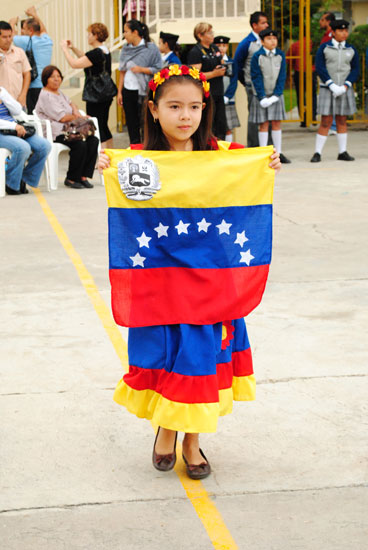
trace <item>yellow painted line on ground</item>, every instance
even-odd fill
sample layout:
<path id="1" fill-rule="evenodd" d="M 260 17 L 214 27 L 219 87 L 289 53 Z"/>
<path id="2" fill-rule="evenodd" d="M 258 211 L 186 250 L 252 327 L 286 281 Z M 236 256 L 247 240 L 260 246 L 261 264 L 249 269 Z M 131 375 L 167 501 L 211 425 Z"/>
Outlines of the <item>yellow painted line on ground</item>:
<path id="1" fill-rule="evenodd" d="M 35 194 L 47 219 L 67 254 L 70 258 L 85 289 L 102 323 L 125 370 L 128 368 L 128 360 L 127 345 L 115 323 L 109 309 L 101 296 L 93 278 L 85 266 L 80 256 L 74 248 L 66 233 L 39 189 L 33 188 Z M 175 471 L 188 497 L 204 527 L 213 545 L 216 550 L 237 550 L 238 548 L 215 505 L 200 481 L 192 480 L 186 476 L 184 463 L 181 457 L 181 444 L 177 445 L 178 460 L 175 467 Z"/>

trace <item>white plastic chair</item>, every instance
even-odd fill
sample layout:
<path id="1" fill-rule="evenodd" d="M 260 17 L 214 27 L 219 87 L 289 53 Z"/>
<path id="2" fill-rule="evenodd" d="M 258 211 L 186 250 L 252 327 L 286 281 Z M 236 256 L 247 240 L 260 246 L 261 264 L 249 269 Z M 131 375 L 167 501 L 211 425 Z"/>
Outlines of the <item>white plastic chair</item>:
<path id="1" fill-rule="evenodd" d="M 61 143 L 57 143 L 53 142 L 51 126 L 51 121 L 43 119 L 39 119 L 37 115 L 34 110 L 33 115 L 39 121 L 45 123 L 46 131 L 46 139 L 52 144 L 52 148 L 50 153 L 47 159 L 46 163 L 50 177 L 50 190 L 57 190 L 58 186 L 59 165 L 59 155 L 64 151 L 70 152 L 70 148 L 68 146 Z M 97 118 L 91 117 L 96 127 L 95 136 L 99 139 L 98 152 L 99 154 L 101 147 L 101 143 L 98 122 Z M 85 117 L 85 113 L 80 109 L 80 114 Z"/>
<path id="2" fill-rule="evenodd" d="M 11 157 L 11 153 L 8 149 L 4 148 L 0 148 L 0 198 L 1 198 L 5 197 L 6 181 L 6 158 Z"/>

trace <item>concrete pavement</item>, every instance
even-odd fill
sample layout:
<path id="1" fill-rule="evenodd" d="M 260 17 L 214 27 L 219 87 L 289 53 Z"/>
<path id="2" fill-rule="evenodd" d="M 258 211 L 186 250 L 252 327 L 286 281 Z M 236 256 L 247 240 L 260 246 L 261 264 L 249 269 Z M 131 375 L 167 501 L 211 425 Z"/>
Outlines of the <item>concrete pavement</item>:
<path id="1" fill-rule="evenodd" d="M 347 148 L 357 161 L 338 163 L 336 137 L 329 137 L 321 164 L 310 164 L 315 133 L 296 130 L 284 133 L 284 152 L 292 161 L 277 178 L 275 193 L 274 249 L 269 282 L 261 306 L 247 318 L 258 386 L 256 403 L 235 403 L 233 414 L 220 420 L 218 434 L 203 435 L 202 445 L 215 473 L 203 483 L 240 550 L 348 550 L 362 550 L 367 547 L 368 533 L 367 397 L 368 393 L 367 328 L 368 287 L 367 282 L 368 132 L 351 131 Z M 150 424 L 134 417 L 112 401 L 112 391 L 122 372 L 121 364 L 70 260 L 46 218 L 34 193 L 0 200 L 1 285 L 2 303 L 0 415 L 2 419 L 1 452 L 0 538 L 3 550 L 137 550 L 237 548 L 211 541 L 175 473 L 161 474 L 150 466 L 153 434 Z M 96 176 L 93 190 L 70 190 L 61 185 L 56 193 L 42 193 L 95 282 L 105 302 L 110 303 L 107 267 L 106 210 L 104 191 Z M 125 146 L 125 135 L 118 140 Z"/>

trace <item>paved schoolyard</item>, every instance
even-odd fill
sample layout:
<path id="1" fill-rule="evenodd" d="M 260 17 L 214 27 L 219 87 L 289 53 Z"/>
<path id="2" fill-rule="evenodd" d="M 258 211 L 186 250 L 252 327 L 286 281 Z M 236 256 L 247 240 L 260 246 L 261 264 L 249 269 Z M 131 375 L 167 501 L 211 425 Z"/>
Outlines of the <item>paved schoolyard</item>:
<path id="1" fill-rule="evenodd" d="M 0 199 L 1 301 L 1 445 L 0 538 L 3 550 L 116 550 L 209 549 L 304 550 L 364 550 L 368 541 L 367 442 L 367 361 L 368 261 L 367 230 L 368 186 L 367 131 L 351 131 L 347 148 L 357 161 L 350 163 L 336 161 L 336 138 L 329 137 L 320 165 L 308 163 L 313 152 L 314 132 L 293 130 L 284 134 L 284 153 L 292 159 L 277 179 L 275 193 L 274 252 L 269 281 L 262 304 L 247 320 L 258 384 L 257 402 L 235 404 L 234 413 L 220 421 L 218 434 L 204 435 L 202 445 L 213 466 L 214 474 L 202 483 L 235 542 L 221 541 L 222 529 L 205 530 L 206 503 L 198 516 L 175 471 L 163 476 L 150 465 L 153 436 L 151 425 L 128 414 L 111 400 L 113 389 L 123 369 L 98 313 L 103 310 L 97 294 L 109 305 L 105 196 L 96 174 L 93 190 L 69 190 L 62 185 L 51 195 L 41 188 L 45 211 L 35 194 Z M 88 273 L 80 271 L 82 282 L 71 259 L 78 265 L 78 253 Z M 96 284 L 95 308 L 82 283 L 92 290 Z M 46 211 L 64 242 L 65 250 L 46 216 Z M 61 162 L 60 181 L 65 160 Z"/>

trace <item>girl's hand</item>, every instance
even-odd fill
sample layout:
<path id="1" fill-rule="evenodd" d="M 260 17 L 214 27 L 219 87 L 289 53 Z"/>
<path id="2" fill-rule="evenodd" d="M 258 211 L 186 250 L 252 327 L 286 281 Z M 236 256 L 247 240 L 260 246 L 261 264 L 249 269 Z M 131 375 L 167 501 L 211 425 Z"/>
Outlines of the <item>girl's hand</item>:
<path id="1" fill-rule="evenodd" d="M 135 66 L 130 69 L 133 73 L 139 73 L 143 72 L 142 69 L 142 67 L 140 66 Z"/>
<path id="2" fill-rule="evenodd" d="M 281 165 L 279 153 L 274 149 L 274 151 L 270 158 L 271 158 L 271 161 L 269 165 L 270 168 L 274 169 L 276 174 L 281 170 Z"/>
<path id="3" fill-rule="evenodd" d="M 102 174 L 104 169 L 106 169 L 110 167 L 110 159 L 104 152 L 104 150 L 103 149 L 100 153 L 97 166 L 98 168 L 99 173 Z"/>

